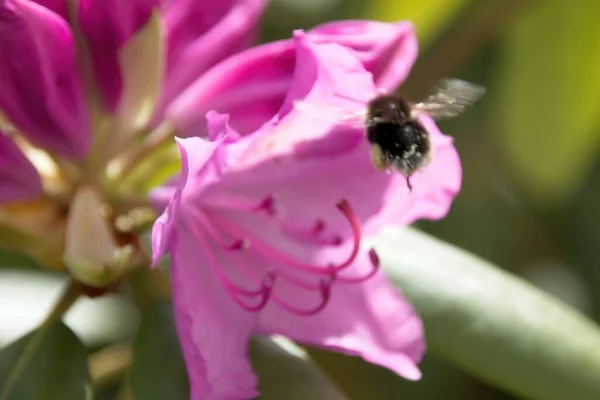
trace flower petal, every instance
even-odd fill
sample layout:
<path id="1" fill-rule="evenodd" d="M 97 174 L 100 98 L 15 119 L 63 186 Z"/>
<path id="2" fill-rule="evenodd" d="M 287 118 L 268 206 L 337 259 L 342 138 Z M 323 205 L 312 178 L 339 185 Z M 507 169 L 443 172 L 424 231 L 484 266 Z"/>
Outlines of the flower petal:
<path id="1" fill-rule="evenodd" d="M 176 185 L 172 181 L 163 188 L 158 188 L 150 194 L 151 201 L 160 209 L 164 208 L 163 214 L 156 220 L 152 230 L 153 266 L 166 253 L 174 240 L 176 235 L 176 228 L 180 205 L 185 191 L 186 197 L 191 192 L 202 190 L 201 184 L 206 186 L 208 179 L 202 179 L 198 175 L 215 164 L 209 162 L 214 156 L 222 142 L 226 139 L 227 134 L 220 134 L 211 142 L 198 138 L 181 139 L 176 138 L 181 156 L 181 174 Z M 171 196 L 166 207 L 164 205 L 167 196 Z"/>
<path id="2" fill-rule="evenodd" d="M 364 20 L 348 20 L 331 22 L 318 26 L 308 32 L 311 38 L 318 42 L 331 42 L 346 46 L 355 51 L 356 55 L 368 71 L 372 73 L 376 86 L 379 88 L 391 91 L 396 89 L 406 78 L 416 60 L 418 52 L 418 43 L 413 25 L 407 21 L 392 23 Z"/>
<path id="3" fill-rule="evenodd" d="M 0 52 L 2 59 L 0 66 L 0 108 L 5 116 L 34 144 L 67 156 L 80 157 L 85 155 L 91 140 L 88 116 L 81 84 L 76 65 L 76 58 L 73 37 L 67 22 L 53 12 L 35 3 L 25 0 L 8 0 L 0 2 Z"/>
<path id="4" fill-rule="evenodd" d="M 79 0 L 78 5 L 78 17 L 81 30 L 89 45 L 94 63 L 94 70 L 103 103 L 106 109 L 111 112 L 115 111 L 119 103 L 123 84 L 119 63 L 119 52 L 122 46 L 140 29 L 148 22 L 153 8 L 158 6 L 160 0 L 131 0 L 127 1 L 117 0 Z"/>
<path id="5" fill-rule="evenodd" d="M 280 41 L 255 47 L 230 57 L 205 73 L 177 97 L 168 108 L 167 116 L 175 121 L 179 132 L 184 136 L 201 136 L 207 132 L 204 116 L 208 110 L 215 110 L 229 114 L 231 125 L 240 132 L 247 133 L 254 131 L 278 112 L 289 88 L 294 68 L 296 52 L 292 41 Z"/>
<path id="6" fill-rule="evenodd" d="M 154 226 L 152 235 L 154 264 L 167 250 L 171 255 L 171 268 L 176 322 L 190 381 L 193 400 L 216 400 L 253 398 L 256 394 L 256 379 L 248 359 L 248 342 L 250 333 L 254 328 L 255 315 L 244 310 L 229 297 L 223 285 L 210 267 L 212 260 L 208 258 L 210 249 L 201 245 L 208 240 L 196 234 L 197 230 L 188 229 L 191 223 L 186 212 L 180 212 L 181 206 L 188 208 L 195 206 L 186 202 L 182 205 L 181 200 L 197 190 L 197 176 L 212 157 L 224 136 L 213 143 L 197 138 L 177 140 L 182 158 L 182 174 L 177 188 L 170 204 Z"/>
<path id="7" fill-rule="evenodd" d="M 201 76 L 203 72 L 218 62 L 250 45 L 260 16 L 266 4 L 266 0 L 232 0 L 210 1 L 182 0 L 172 0 L 166 4 L 164 16 L 167 29 L 168 51 L 168 58 L 167 79 L 164 90 L 164 96 L 162 100 L 163 108 L 194 80 Z"/>
<path id="8" fill-rule="evenodd" d="M 69 21 L 68 9 L 66 0 L 32 0 L 36 3 L 39 4 L 61 16 L 64 20 Z"/>
<path id="9" fill-rule="evenodd" d="M 360 285 L 339 283 L 334 285 L 330 301 L 320 313 L 307 317 L 295 315 L 270 304 L 260 313 L 258 331 L 265 334 L 281 334 L 299 342 L 329 349 L 351 355 L 359 355 L 367 361 L 383 366 L 410 380 L 418 380 L 421 376 L 417 364 L 423 356 L 425 347 L 422 322 L 408 302 L 392 288 L 383 274 L 379 273 Z M 370 268 L 364 254 L 362 263 L 358 262 L 355 268 Z"/>
<path id="10" fill-rule="evenodd" d="M 0 203 L 25 200 L 29 200 L 34 198 L 42 191 L 41 181 L 36 169 L 25 156 L 13 140 L 0 131 Z"/>
<path id="11" fill-rule="evenodd" d="M 176 98 L 168 110 L 168 115 L 176 121 L 179 130 L 186 136 L 203 135 L 205 131 L 204 114 L 211 109 L 230 115 L 232 127 L 243 133 L 252 132 L 275 115 L 283 103 L 293 78 L 296 62 L 296 46 L 298 42 L 294 40 L 285 40 L 254 47 L 227 59 L 214 67 L 201 76 Z M 318 26 L 307 33 L 311 41 L 318 43 L 336 43 L 352 49 L 367 71 L 371 72 L 377 87 L 391 90 L 396 88 L 406 77 L 416 58 L 418 48 L 413 26 L 408 22 L 388 23 L 372 21 L 339 21 Z"/>
<path id="12" fill-rule="evenodd" d="M 198 249 L 198 240 L 183 230 L 177 237 L 172 249 L 171 268 L 176 323 L 190 382 L 192 400 L 209 400 L 250 399 L 257 395 L 256 386 L 257 380 L 249 360 L 248 347 L 249 336 L 254 328 L 255 315 L 242 309 L 230 298 L 216 275 L 207 266 L 206 254 Z"/>

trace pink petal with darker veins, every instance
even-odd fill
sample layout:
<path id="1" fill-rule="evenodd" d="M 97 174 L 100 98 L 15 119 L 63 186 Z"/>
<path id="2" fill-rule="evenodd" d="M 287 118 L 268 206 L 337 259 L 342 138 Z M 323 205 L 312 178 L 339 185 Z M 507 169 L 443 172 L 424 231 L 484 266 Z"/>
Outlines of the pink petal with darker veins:
<path id="1" fill-rule="evenodd" d="M 103 105 L 109 112 L 114 112 L 119 104 L 123 84 L 119 62 L 119 52 L 124 44 L 147 23 L 151 15 L 152 9 L 158 6 L 160 0 L 78 0 L 78 17 L 81 31 L 86 39 L 94 62 L 94 70 Z"/>
<path id="2" fill-rule="evenodd" d="M 32 143 L 62 155 L 79 158 L 86 154 L 91 141 L 88 115 L 77 67 L 73 36 L 66 21 L 53 12 L 35 3 L 25 0 L 1 0 L 0 5 L 0 53 L 2 61 L 0 65 L 0 110 Z"/>
<path id="3" fill-rule="evenodd" d="M 13 140 L 0 131 L 0 203 L 28 200 L 32 199 L 41 193 L 42 188 L 40 178 L 37 171 L 21 151 Z"/>

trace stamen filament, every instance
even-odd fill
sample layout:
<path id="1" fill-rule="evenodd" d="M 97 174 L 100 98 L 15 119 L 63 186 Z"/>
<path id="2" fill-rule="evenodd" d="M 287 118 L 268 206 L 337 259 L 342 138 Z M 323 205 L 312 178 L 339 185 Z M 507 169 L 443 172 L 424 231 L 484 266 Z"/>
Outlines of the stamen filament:
<path id="1" fill-rule="evenodd" d="M 327 266 L 322 266 L 311 264 L 302 263 L 282 253 L 277 251 L 254 236 L 252 239 L 252 245 L 254 250 L 262 254 L 262 255 L 275 261 L 292 267 L 302 271 L 314 273 L 322 275 L 332 275 L 351 265 L 358 255 L 361 236 L 360 223 L 350 206 L 346 200 L 341 200 L 336 206 L 346 217 L 350 223 L 353 233 L 354 242 L 352 251 L 346 259 L 340 264 L 331 264 Z M 234 228 L 223 218 L 213 219 L 222 229 L 232 235 L 235 235 L 239 229 Z M 250 235 L 244 235 L 246 238 Z"/>
<path id="2" fill-rule="evenodd" d="M 343 283 L 360 283 L 366 281 L 375 275 L 379 270 L 380 265 L 379 258 L 374 249 L 370 249 L 368 253 L 371 264 L 373 268 L 369 271 L 366 275 L 358 277 L 345 277 L 340 275 L 336 275 L 336 280 Z"/>
<path id="3" fill-rule="evenodd" d="M 248 248 L 250 244 L 248 240 L 241 238 L 234 239 L 231 243 L 227 243 L 221 236 L 218 231 L 211 222 L 209 218 L 199 209 L 192 209 L 190 211 L 192 215 L 200 221 L 202 225 L 213 239 L 223 248 L 230 250 L 242 250 Z"/>
<path id="4" fill-rule="evenodd" d="M 244 288 L 232 281 L 222 270 L 215 258 L 210 248 L 204 239 L 203 233 L 196 224 L 189 224 L 188 226 L 196 241 L 201 248 L 206 258 L 209 266 L 217 276 L 234 301 L 243 308 L 249 311 L 257 311 L 263 308 L 267 303 L 271 295 L 275 276 L 271 275 L 265 277 L 257 289 L 250 289 Z M 241 300 L 239 296 L 252 297 L 260 296 L 259 302 L 255 305 L 251 305 Z"/>
<path id="5" fill-rule="evenodd" d="M 229 193 L 225 195 L 208 194 L 203 200 L 206 205 L 211 208 L 225 209 L 229 211 L 254 212 L 265 211 L 270 216 L 276 216 L 276 211 L 274 206 L 275 202 L 273 195 L 269 195 L 257 203 L 255 200 Z"/>
<path id="6" fill-rule="evenodd" d="M 272 300 L 278 305 L 286 310 L 290 312 L 298 315 L 305 316 L 313 315 L 323 310 L 328 303 L 331 296 L 331 279 L 322 279 L 319 285 L 319 289 L 321 297 L 321 302 L 316 306 L 310 309 L 301 309 L 293 306 L 287 303 L 280 297 L 276 294 L 272 295 Z"/>

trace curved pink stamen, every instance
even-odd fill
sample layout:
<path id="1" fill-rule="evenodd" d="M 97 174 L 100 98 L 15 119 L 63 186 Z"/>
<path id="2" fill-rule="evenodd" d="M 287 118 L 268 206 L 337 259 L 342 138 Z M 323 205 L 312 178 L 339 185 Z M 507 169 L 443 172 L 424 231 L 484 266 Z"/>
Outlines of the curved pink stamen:
<path id="1" fill-rule="evenodd" d="M 208 197 L 203 199 L 203 206 L 214 209 L 224 209 L 233 211 L 250 212 L 256 212 L 265 211 L 270 216 L 276 216 L 275 201 L 273 195 L 268 195 L 258 202 L 254 199 L 250 199 L 244 196 L 237 195 L 232 193 L 227 193 L 225 194 L 212 194 Z"/>
<path id="2" fill-rule="evenodd" d="M 235 251 L 240 250 L 244 250 L 250 247 L 250 241 L 244 238 L 235 239 L 233 242 L 228 243 L 225 239 L 223 239 L 217 230 L 213 225 L 208 217 L 204 215 L 202 211 L 193 209 L 195 210 L 190 211 L 192 216 L 196 217 L 202 224 L 213 240 L 215 240 L 222 247 L 226 249 Z"/>
<path id="3" fill-rule="evenodd" d="M 307 309 L 301 309 L 293 306 L 285 302 L 285 301 L 275 294 L 272 296 L 272 300 L 278 305 L 288 311 L 295 314 L 303 316 L 313 315 L 323 310 L 328 303 L 331 296 L 331 287 L 332 279 L 322 279 L 319 283 L 319 291 L 321 296 L 321 300 L 319 304 L 313 308 Z"/>
<path id="4" fill-rule="evenodd" d="M 297 237 L 301 240 L 305 240 L 309 242 L 324 246 L 339 246 L 343 241 L 340 235 L 323 235 L 327 227 L 326 223 L 323 219 L 319 218 L 313 224 L 311 228 L 307 230 L 282 221 L 281 223 L 286 232 L 293 236 Z"/>
<path id="5" fill-rule="evenodd" d="M 344 215 L 350 223 L 353 235 L 353 247 L 351 252 L 346 260 L 342 263 L 336 266 L 332 264 L 332 266 L 337 272 L 347 267 L 355 260 L 359 252 L 360 247 L 361 233 L 361 226 L 360 222 L 358 218 L 350 206 L 347 200 L 341 200 L 335 205 Z"/>
<path id="6" fill-rule="evenodd" d="M 257 289 L 251 289 L 245 288 L 232 281 L 223 271 L 219 265 L 206 241 L 203 237 L 203 232 L 200 231 L 200 226 L 196 224 L 189 224 L 188 227 L 193 235 L 208 261 L 208 265 L 216 275 L 232 298 L 235 302 L 243 308 L 249 311 L 257 311 L 263 308 L 267 303 L 271 295 L 275 277 L 274 273 L 268 273 L 263 279 L 260 285 Z M 240 296 L 249 297 L 260 297 L 259 303 L 253 305 L 241 300 Z"/>
<path id="7" fill-rule="evenodd" d="M 357 277 L 345 277 L 340 275 L 336 275 L 336 280 L 337 280 L 343 283 L 360 283 L 365 281 L 369 279 L 375 275 L 379 270 L 380 265 L 380 261 L 378 256 L 374 249 L 370 249 L 368 253 L 369 258 L 371 262 L 372 268 L 365 276 Z"/>
<path id="8" fill-rule="evenodd" d="M 252 293 L 246 292 L 247 293 L 241 292 L 239 287 L 233 288 L 229 286 L 230 281 L 226 282 L 222 282 L 233 300 L 240 306 L 245 309 L 249 311 L 258 311 L 265 307 L 270 298 L 273 291 L 272 288 L 272 283 L 268 285 L 265 281 L 258 291 Z M 241 300 L 239 296 L 240 294 L 246 296 L 252 296 L 250 297 L 260 296 L 260 299 L 258 303 L 254 305 L 249 304 Z"/>
<path id="9" fill-rule="evenodd" d="M 361 235 L 360 223 L 349 204 L 346 200 L 342 200 L 335 205 L 347 219 L 350 223 L 353 234 L 353 247 L 351 252 L 347 258 L 340 264 L 331 264 L 324 266 L 302 263 L 282 253 L 277 251 L 254 236 L 252 239 L 252 245 L 254 250 L 279 263 L 285 264 L 302 271 L 325 275 L 330 275 L 338 272 L 352 264 L 359 252 Z M 232 228 L 227 221 L 220 219 L 213 219 L 222 229 L 232 235 L 236 234 L 236 229 Z"/>

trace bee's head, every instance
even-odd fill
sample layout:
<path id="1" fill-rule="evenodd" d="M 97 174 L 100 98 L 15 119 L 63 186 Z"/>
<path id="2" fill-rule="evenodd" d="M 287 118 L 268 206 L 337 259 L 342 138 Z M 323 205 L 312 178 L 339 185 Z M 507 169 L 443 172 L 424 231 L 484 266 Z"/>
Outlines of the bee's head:
<path id="1" fill-rule="evenodd" d="M 367 106 L 367 124 L 386 123 L 403 123 L 410 117 L 410 107 L 408 103 L 398 95 L 393 94 L 379 95 L 369 102 Z"/>

